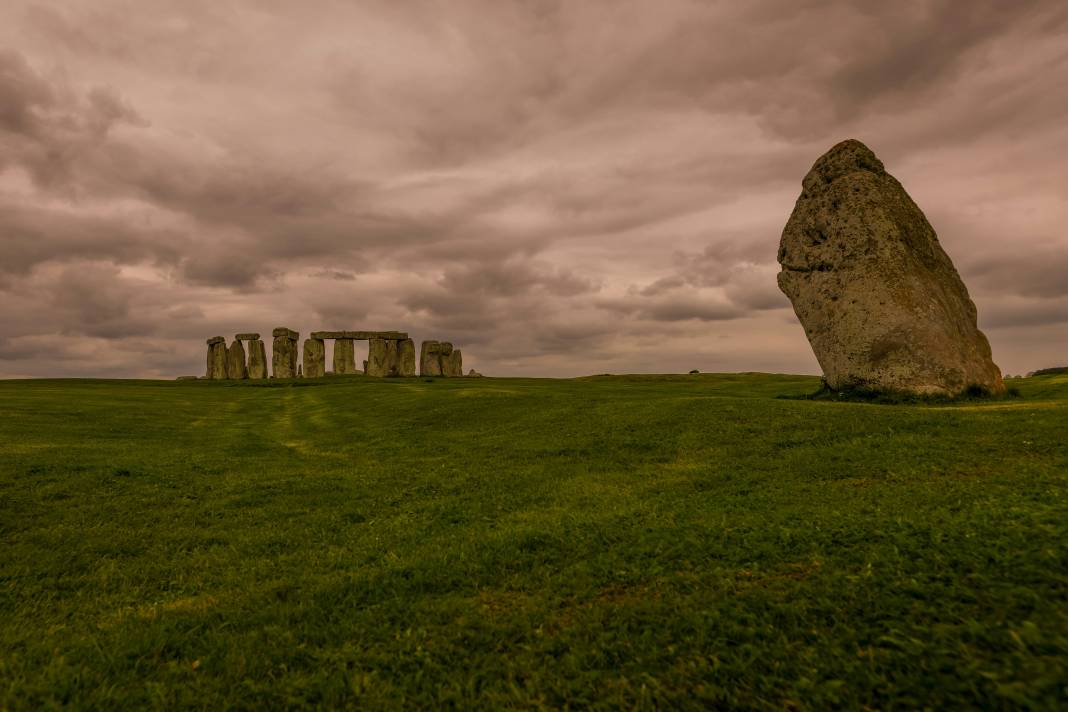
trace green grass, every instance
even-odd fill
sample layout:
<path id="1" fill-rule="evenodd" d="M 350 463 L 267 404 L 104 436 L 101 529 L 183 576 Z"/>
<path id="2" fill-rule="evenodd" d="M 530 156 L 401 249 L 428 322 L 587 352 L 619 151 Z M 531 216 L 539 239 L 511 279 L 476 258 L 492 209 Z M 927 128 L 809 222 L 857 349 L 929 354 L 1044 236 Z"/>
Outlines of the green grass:
<path id="1" fill-rule="evenodd" d="M 748 374 L 537 379 L 379 380 L 352 377 L 270 384 L 126 381 L 0 381 L 0 709 L 349 707 L 495 709 L 553 707 L 640 708 L 1063 709 L 1068 688 L 1068 375 L 1013 380 L 1021 397 L 1004 401 L 892 406 L 779 398 L 815 392 L 817 378 Z"/>

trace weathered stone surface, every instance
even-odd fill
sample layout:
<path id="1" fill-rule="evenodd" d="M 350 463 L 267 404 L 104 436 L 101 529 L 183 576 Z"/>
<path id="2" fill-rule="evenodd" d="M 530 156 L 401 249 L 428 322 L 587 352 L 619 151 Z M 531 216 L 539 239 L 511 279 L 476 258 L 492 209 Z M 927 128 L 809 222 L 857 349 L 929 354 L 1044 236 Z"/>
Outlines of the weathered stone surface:
<path id="1" fill-rule="evenodd" d="M 420 352 L 420 376 L 442 376 L 440 360 L 438 354 L 439 342 L 432 340 L 422 341 Z"/>
<path id="2" fill-rule="evenodd" d="M 468 372 L 467 377 L 483 377 L 483 374 L 482 374 L 478 372 L 473 369 L 472 369 Z"/>
<path id="3" fill-rule="evenodd" d="M 366 374 L 372 376 L 382 377 L 399 375 L 397 340 L 376 339 L 369 339 L 368 356 Z"/>
<path id="4" fill-rule="evenodd" d="M 1005 391 L 1000 372 L 992 360 L 988 340 L 977 327 L 976 310 L 966 288 L 922 212 L 874 154 L 860 142 L 851 140 L 839 143 L 818 160 L 803 181 L 803 190 L 783 231 L 777 260 L 783 266 L 778 278 L 780 288 L 790 299 L 831 388 L 863 387 L 926 394 L 958 394 L 975 384 L 996 393 Z"/>
<path id="5" fill-rule="evenodd" d="M 197 380 L 201 378 L 193 375 L 185 375 L 183 376 L 179 376 L 174 380 L 179 381 L 186 381 Z"/>
<path id="6" fill-rule="evenodd" d="M 413 339 L 404 339 L 396 342 L 397 346 L 397 367 L 398 371 L 397 375 L 404 377 L 414 377 L 416 374 L 416 357 L 414 343 Z"/>
<path id="7" fill-rule="evenodd" d="M 453 352 L 454 348 L 452 343 L 448 342 L 439 342 L 438 349 L 437 353 L 441 356 L 449 356 Z"/>
<path id="8" fill-rule="evenodd" d="M 222 336 L 216 336 L 209 338 L 206 342 L 208 346 L 211 346 L 218 343 L 224 343 L 226 339 Z"/>
<path id="9" fill-rule="evenodd" d="M 209 340 L 213 342 L 207 346 L 207 363 L 206 378 L 214 380 L 223 380 L 227 378 L 227 367 L 228 361 L 225 340 L 216 341 Z"/>
<path id="10" fill-rule="evenodd" d="M 242 341 L 252 341 L 260 339 L 260 333 L 240 333 L 235 335 L 235 340 Z"/>
<path id="11" fill-rule="evenodd" d="M 318 378 L 325 375 L 325 344 L 323 340 L 309 338 L 304 341 L 303 350 L 303 376 L 307 378 Z"/>
<path id="12" fill-rule="evenodd" d="M 253 379 L 267 379 L 268 373 L 265 346 L 264 342 L 259 339 L 248 341 L 248 378 Z"/>
<path id="13" fill-rule="evenodd" d="M 443 376 L 452 377 L 463 377 L 462 364 L 462 355 L 460 349 L 452 349 L 449 353 L 441 356 L 441 368 Z"/>
<path id="14" fill-rule="evenodd" d="M 335 374 L 349 374 L 356 373 L 354 342 L 350 339 L 339 338 L 335 340 L 333 355 L 333 370 Z"/>
<path id="15" fill-rule="evenodd" d="M 326 339 L 343 339 L 366 340 L 374 339 L 401 340 L 408 338 L 407 332 L 389 331 L 347 331 L 318 331 L 310 333 L 311 338 Z"/>
<path id="16" fill-rule="evenodd" d="M 274 339 L 272 349 L 272 373 L 274 378 L 292 378 L 296 376 L 298 367 L 297 360 L 298 345 L 297 341 L 298 333 L 284 327 L 274 329 Z"/>
<path id="17" fill-rule="evenodd" d="M 227 377 L 231 379 L 242 380 L 248 378 L 248 374 L 246 362 L 246 354 L 243 346 L 241 340 L 234 340 L 228 349 L 227 358 Z"/>

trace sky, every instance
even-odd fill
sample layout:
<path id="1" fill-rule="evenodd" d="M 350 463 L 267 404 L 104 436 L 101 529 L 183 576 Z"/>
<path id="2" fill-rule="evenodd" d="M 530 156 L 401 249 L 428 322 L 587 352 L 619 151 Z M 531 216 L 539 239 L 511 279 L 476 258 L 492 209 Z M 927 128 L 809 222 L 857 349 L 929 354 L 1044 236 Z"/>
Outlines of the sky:
<path id="1" fill-rule="evenodd" d="M 806 172 L 823 152 L 846 137 L 865 141 L 923 209 L 968 287 L 998 364 L 1007 375 L 1068 363 L 1068 3 L 986 0 L 876 2 L 621 0 L 381 0 L 179 0 L 5 0 L 0 7 L 0 378 L 51 376 L 162 377 L 204 373 L 206 338 L 258 330 L 270 341 L 271 328 L 405 330 L 416 339 L 450 340 L 464 351 L 464 365 L 490 375 L 569 376 L 598 373 L 757 371 L 819 373 L 818 365 L 788 302 L 775 285 L 777 244 Z"/>

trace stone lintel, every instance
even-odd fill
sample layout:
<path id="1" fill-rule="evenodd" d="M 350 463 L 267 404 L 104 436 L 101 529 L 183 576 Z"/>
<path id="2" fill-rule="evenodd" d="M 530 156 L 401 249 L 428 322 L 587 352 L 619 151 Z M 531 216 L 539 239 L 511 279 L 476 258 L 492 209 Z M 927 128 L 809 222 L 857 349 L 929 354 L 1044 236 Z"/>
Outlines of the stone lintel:
<path id="1" fill-rule="evenodd" d="M 341 339 L 364 340 L 376 339 L 391 340 L 397 341 L 407 339 L 409 335 L 405 332 L 393 331 L 317 331 L 311 333 L 311 338 L 320 340 L 325 339 Z"/>
<path id="2" fill-rule="evenodd" d="M 260 333 L 240 333 L 235 335 L 235 340 L 242 341 L 254 341 L 260 339 Z"/>
<path id="3" fill-rule="evenodd" d="M 226 339 L 222 336 L 215 336 L 207 339 L 206 343 L 210 346 L 219 343 L 224 343 Z"/>
<path id="4" fill-rule="evenodd" d="M 284 336 L 290 339 L 296 340 L 299 336 L 299 333 L 285 327 L 277 327 L 272 332 L 274 337 L 280 337 Z"/>

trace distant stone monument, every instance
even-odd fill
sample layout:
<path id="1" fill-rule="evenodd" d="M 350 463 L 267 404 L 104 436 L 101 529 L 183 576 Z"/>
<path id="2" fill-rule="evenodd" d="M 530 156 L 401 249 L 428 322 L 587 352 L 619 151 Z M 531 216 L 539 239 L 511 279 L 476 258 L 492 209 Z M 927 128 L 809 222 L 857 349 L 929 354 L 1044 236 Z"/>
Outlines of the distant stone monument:
<path id="1" fill-rule="evenodd" d="M 935 395 L 957 395 L 975 385 L 995 394 L 1005 390 L 1000 371 L 992 360 L 990 345 L 977 326 L 976 308 L 958 274 L 921 210 L 871 150 L 857 140 L 840 142 L 818 159 L 803 181 L 803 189 L 782 235 L 778 256 L 780 288 L 789 298 L 822 368 L 827 386 L 836 390 L 855 387 Z"/>
<path id="2" fill-rule="evenodd" d="M 325 340 L 334 339 L 333 365 L 335 374 L 360 373 L 355 364 L 355 340 L 369 341 L 368 359 L 363 362 L 363 374 L 381 377 L 390 376 L 413 377 L 417 374 L 414 343 L 405 332 L 389 331 L 317 331 L 304 341 L 302 357 L 298 363 L 298 333 L 283 326 L 273 329 L 272 373 L 274 378 L 292 378 L 297 377 L 318 378 L 326 375 Z M 258 333 L 238 333 L 228 349 L 222 336 L 207 339 L 206 377 L 212 379 L 263 379 L 268 377 L 265 346 Z M 445 375 L 461 375 L 461 354 L 448 343 L 428 342 L 434 344 L 434 360 L 440 370 L 444 367 Z M 248 342 L 248 358 L 242 342 Z"/>

